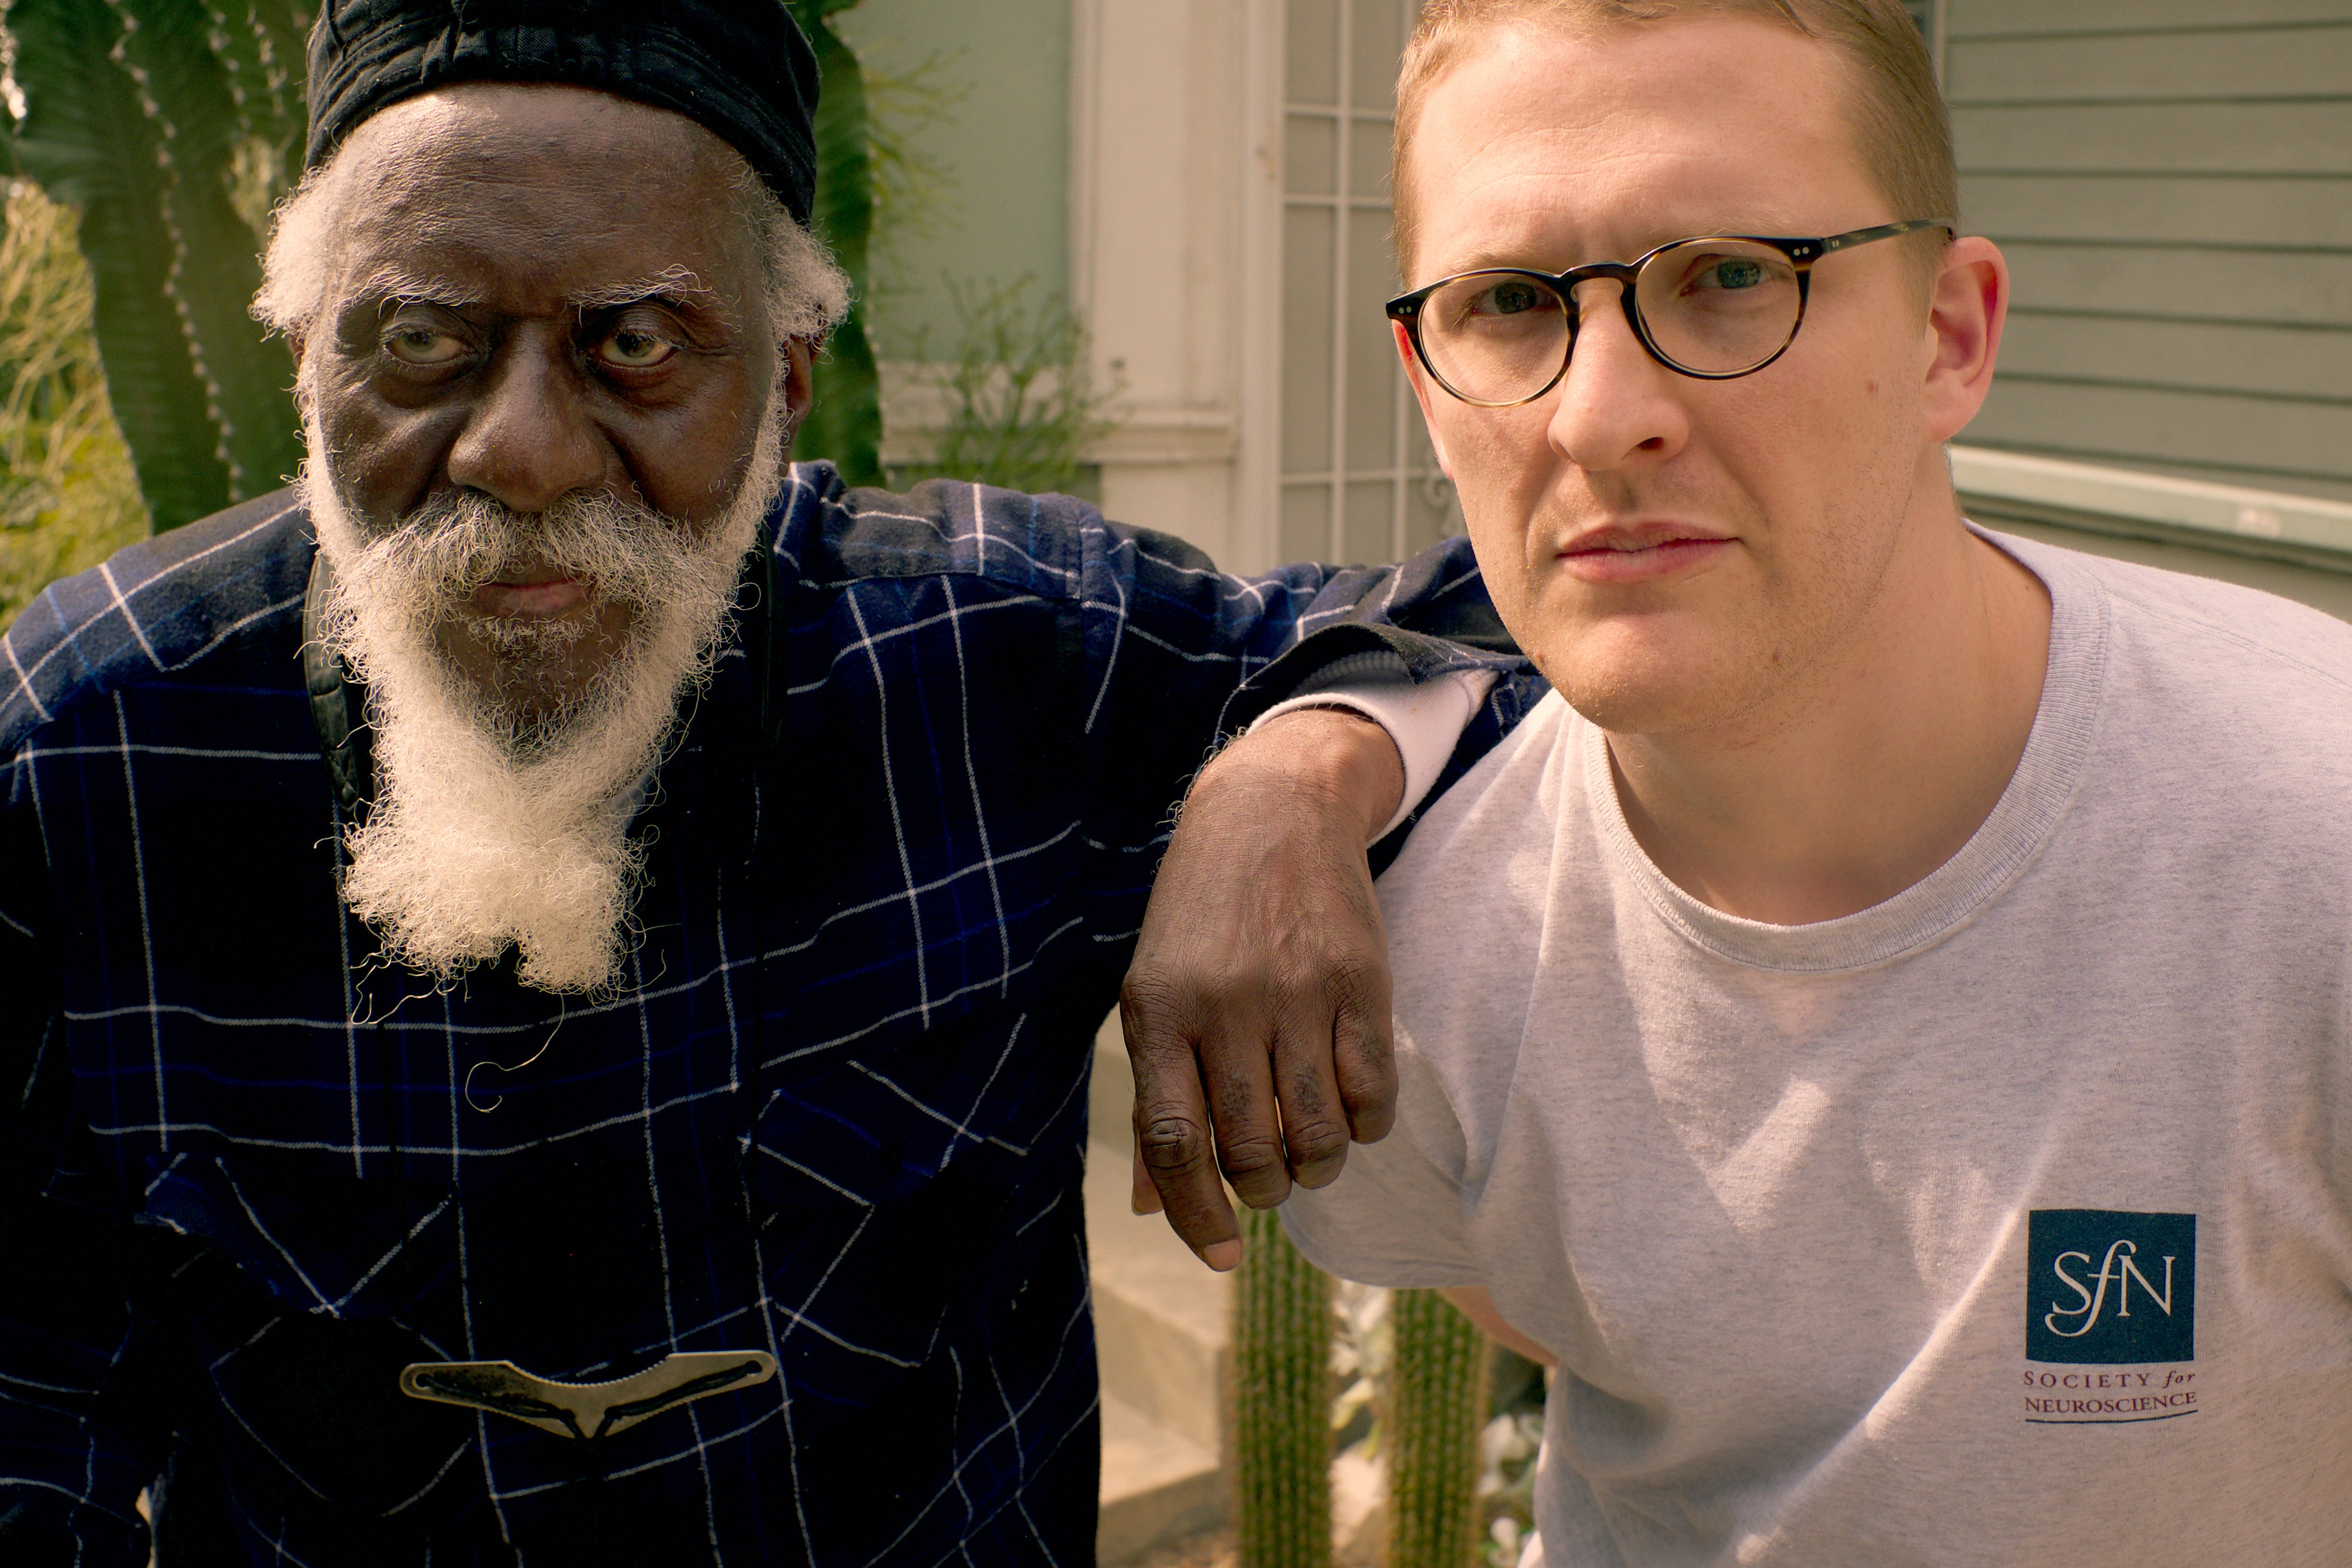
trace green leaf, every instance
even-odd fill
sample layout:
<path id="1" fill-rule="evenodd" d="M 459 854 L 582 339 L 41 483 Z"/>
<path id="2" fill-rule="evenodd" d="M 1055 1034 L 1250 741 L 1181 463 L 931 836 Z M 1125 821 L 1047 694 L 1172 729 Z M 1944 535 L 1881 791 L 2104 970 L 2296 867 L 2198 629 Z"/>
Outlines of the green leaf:
<path id="1" fill-rule="evenodd" d="M 284 347 L 271 342 L 247 312 L 261 279 L 257 236 L 230 200 L 231 174 L 243 128 L 228 68 L 212 47 L 217 34 L 203 0 L 114 0 L 135 23 L 124 38 L 123 58 L 164 130 L 164 158 L 173 178 L 165 197 L 174 243 L 170 287 L 188 353 L 207 396 L 207 416 L 216 427 L 219 455 L 227 467 L 231 500 L 247 499 L 278 488 L 301 460 L 299 422 L 289 392 L 293 366 Z"/>
<path id="2" fill-rule="evenodd" d="M 815 119 L 818 165 L 812 227 L 828 243 L 851 282 L 853 307 L 815 368 L 814 404 L 795 442 L 795 457 L 832 458 L 850 484 L 881 486 L 885 480 L 879 459 L 881 420 L 879 379 L 866 318 L 869 289 L 869 250 L 874 214 L 873 176 L 863 75 L 856 56 L 822 19 L 856 0 L 788 0 L 790 8 L 813 46 L 821 71 L 821 98 Z"/>
<path id="3" fill-rule="evenodd" d="M 95 329 L 110 398 L 157 529 L 191 521 L 228 504 L 229 474 L 169 288 L 177 243 L 167 212 L 172 176 L 163 161 L 163 133 L 116 47 L 125 39 L 122 17 L 106 0 L 15 0 L 6 17 L 19 47 L 15 68 L 28 108 L 16 144 L 19 166 L 53 198 L 80 208 L 79 243 L 93 274 Z"/>

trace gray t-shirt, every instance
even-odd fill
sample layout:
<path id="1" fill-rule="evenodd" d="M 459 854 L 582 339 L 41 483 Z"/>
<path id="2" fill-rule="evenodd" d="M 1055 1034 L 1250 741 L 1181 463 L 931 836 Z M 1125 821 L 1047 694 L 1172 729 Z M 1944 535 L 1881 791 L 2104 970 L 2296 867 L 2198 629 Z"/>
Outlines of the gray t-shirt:
<path id="1" fill-rule="evenodd" d="M 1384 1286 L 1485 1285 L 1508 1321 L 1559 1354 L 1536 1495 L 1548 1568 L 1664 1564 L 2344 1565 L 2352 1551 L 2352 626 L 2256 592 L 2000 538 L 2051 590 L 2054 616 L 2046 683 L 2024 758 L 1991 816 L 1951 862 L 1883 905 L 1814 926 L 1777 927 L 1724 915 L 1686 896 L 1651 864 L 1625 827 L 1600 733 L 1555 696 L 1430 811 L 1379 887 L 1393 949 L 1402 1100 L 1398 1131 L 1286 1210 L 1300 1247 L 1336 1274 Z"/>

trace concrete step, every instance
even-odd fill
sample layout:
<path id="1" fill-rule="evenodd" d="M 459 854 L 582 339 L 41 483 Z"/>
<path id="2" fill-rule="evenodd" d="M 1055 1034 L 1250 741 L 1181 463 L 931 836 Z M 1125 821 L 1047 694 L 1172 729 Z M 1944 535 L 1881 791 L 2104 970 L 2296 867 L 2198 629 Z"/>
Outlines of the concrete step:
<path id="1" fill-rule="evenodd" d="M 1125 1049 L 1118 1015 L 1115 1011 L 1099 1026 L 1094 1047 L 1094 1061 L 1089 1088 L 1089 1137 L 1095 1142 L 1117 1149 L 1124 1156 L 1131 1157 L 1134 1141 L 1131 1116 L 1135 1084 Z"/>
<path id="2" fill-rule="evenodd" d="M 1097 1561 L 1104 1568 L 1130 1562 L 1159 1544 L 1221 1522 L 1227 1511 L 1226 1487 L 1216 1452 L 1155 1421 L 1118 1396 L 1107 1391 L 1102 1397 L 1102 1482 Z"/>
<path id="3" fill-rule="evenodd" d="M 1099 1563 L 1122 1563 L 1167 1541 L 1220 1522 L 1229 1510 L 1226 1399 L 1230 1383 L 1230 1279 L 1207 1269 L 1158 1215 L 1138 1216 L 1131 1212 L 1131 1080 L 1115 1017 L 1098 1039 L 1091 1107 L 1093 1131 L 1085 1186 L 1093 1300 L 1105 1413 Z"/>
<path id="4" fill-rule="evenodd" d="M 1157 1215 L 1137 1216 L 1130 1212 L 1129 1157 L 1097 1143 L 1091 1152 L 1086 1190 L 1097 1351 L 1104 1388 L 1211 1453 L 1219 1452 L 1224 1428 L 1223 1403 L 1229 1362 L 1230 1279 L 1207 1269 Z"/>

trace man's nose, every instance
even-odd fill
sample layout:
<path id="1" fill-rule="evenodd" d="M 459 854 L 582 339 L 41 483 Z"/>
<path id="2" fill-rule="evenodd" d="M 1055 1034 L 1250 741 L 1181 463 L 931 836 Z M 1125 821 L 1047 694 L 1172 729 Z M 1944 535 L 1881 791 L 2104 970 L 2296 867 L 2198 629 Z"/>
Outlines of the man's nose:
<path id="1" fill-rule="evenodd" d="M 570 361 L 570 342 L 541 342 L 528 334 L 504 344 L 491 365 L 484 391 L 450 451 L 447 462 L 449 480 L 461 487 L 487 492 L 515 511 L 541 512 L 569 492 L 599 487 L 606 477 L 606 448 L 587 406 L 587 393 Z"/>
<path id="2" fill-rule="evenodd" d="M 1621 283 L 1606 279 L 1588 281 L 1577 292 L 1581 319 L 1566 374 L 1554 395 L 1557 401 L 1547 436 L 1556 450 L 1583 470 L 1599 472 L 1665 459 L 1680 449 L 1688 437 L 1688 421 L 1674 384 L 1684 380 L 1653 359 L 1636 338 L 1620 299 Z"/>

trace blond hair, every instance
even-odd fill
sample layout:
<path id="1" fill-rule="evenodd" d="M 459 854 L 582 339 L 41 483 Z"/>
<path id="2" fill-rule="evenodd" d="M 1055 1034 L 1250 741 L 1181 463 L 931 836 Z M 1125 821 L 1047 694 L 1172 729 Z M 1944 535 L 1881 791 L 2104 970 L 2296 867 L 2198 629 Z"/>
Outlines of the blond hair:
<path id="1" fill-rule="evenodd" d="M 1680 15 L 1750 16 L 1785 26 L 1837 51 L 1853 71 L 1855 86 L 1845 105 L 1865 166 L 1891 205 L 1890 219 L 1958 218 L 1958 183 L 1948 114 L 1923 38 L 1900 0 L 1426 0 L 1402 60 L 1397 89 L 1392 175 L 1395 255 L 1400 269 L 1408 267 L 1414 234 L 1405 156 L 1429 91 L 1479 33 L 1521 20 L 1637 25 Z"/>

